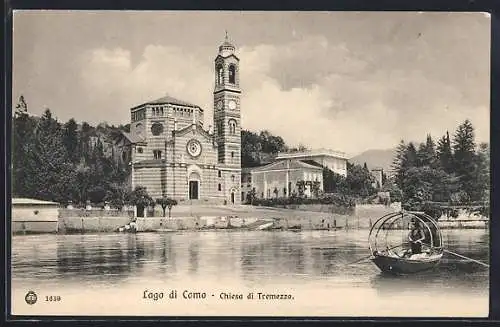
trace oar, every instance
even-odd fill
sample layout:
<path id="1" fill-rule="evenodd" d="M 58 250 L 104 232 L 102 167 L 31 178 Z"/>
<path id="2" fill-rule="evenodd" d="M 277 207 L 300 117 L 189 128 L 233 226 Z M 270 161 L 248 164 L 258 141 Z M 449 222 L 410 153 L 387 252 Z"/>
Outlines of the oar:
<path id="1" fill-rule="evenodd" d="M 476 263 L 482 265 L 486 267 L 490 267 L 489 265 L 483 262 L 467 257 L 451 251 L 447 250 L 443 248 L 443 252 L 445 252 L 456 256 L 462 258 Z M 424 245 L 428 247 L 431 245 L 424 243 L 421 244 Z"/>
<path id="2" fill-rule="evenodd" d="M 491 266 L 487 264 L 477 260 L 464 256 L 448 250 L 443 249 L 444 252 L 451 254 L 464 259 L 471 261 L 484 266 L 486 267 L 490 267 Z"/>
<path id="3" fill-rule="evenodd" d="M 474 262 L 481 265 L 489 268 L 491 266 L 483 262 L 467 257 L 451 251 L 444 249 L 442 250 L 447 253 L 448 253 L 467 260 Z M 346 266 L 361 262 L 371 257 L 371 255 L 369 255 L 347 264 L 346 265 Z M 397 245 L 388 249 L 386 250 L 390 250 L 400 246 L 402 245 Z M 421 244 L 430 247 L 428 244 L 423 243 Z"/>
<path id="4" fill-rule="evenodd" d="M 364 257 L 353 262 L 346 264 L 345 266 L 351 265 L 357 263 L 358 263 L 367 259 L 371 257 L 371 255 Z"/>

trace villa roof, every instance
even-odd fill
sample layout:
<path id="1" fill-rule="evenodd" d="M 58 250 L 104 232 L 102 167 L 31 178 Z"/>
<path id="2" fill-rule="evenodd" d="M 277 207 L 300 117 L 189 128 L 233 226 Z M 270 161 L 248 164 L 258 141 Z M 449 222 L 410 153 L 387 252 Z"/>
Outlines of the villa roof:
<path id="1" fill-rule="evenodd" d="M 280 152 L 276 158 L 277 160 L 282 159 L 297 159 L 311 157 L 322 156 L 333 157 L 343 159 L 347 159 L 346 153 L 329 149 L 317 149 L 313 150 L 297 152 Z"/>
<path id="2" fill-rule="evenodd" d="M 307 160 L 300 160 L 301 162 L 314 166 L 318 167 L 323 168 L 323 166 L 317 162 L 313 160 L 305 159 Z"/>
<path id="3" fill-rule="evenodd" d="M 177 99 L 173 97 L 167 95 L 163 97 L 158 99 L 143 103 L 139 105 L 132 108 L 133 109 L 135 109 L 146 105 L 165 104 L 171 104 L 175 105 L 193 107 L 194 107 L 202 109 L 198 106 L 182 100 Z"/>
<path id="4" fill-rule="evenodd" d="M 294 170 L 301 169 L 305 169 L 322 170 L 321 166 L 319 167 L 316 165 L 312 165 L 299 160 L 291 160 L 289 161 L 285 160 L 277 161 L 273 163 L 267 164 L 268 165 L 252 168 L 251 167 L 251 172 L 258 172 L 271 171 L 289 169 Z"/>

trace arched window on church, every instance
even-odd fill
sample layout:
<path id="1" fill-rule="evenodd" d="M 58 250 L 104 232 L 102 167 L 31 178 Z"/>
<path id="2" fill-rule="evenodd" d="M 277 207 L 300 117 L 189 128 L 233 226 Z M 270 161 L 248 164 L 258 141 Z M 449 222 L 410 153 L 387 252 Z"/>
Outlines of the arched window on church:
<path id="1" fill-rule="evenodd" d="M 228 124 L 229 124 L 229 131 L 231 135 L 237 134 L 236 133 L 236 121 L 232 120 L 230 120 Z"/>
<path id="2" fill-rule="evenodd" d="M 235 84 L 236 78 L 236 67 L 234 65 L 230 65 L 229 68 L 229 83 L 234 84 Z"/>
<path id="3" fill-rule="evenodd" d="M 220 64 L 216 66 L 217 77 L 216 83 L 219 85 L 223 83 L 223 68 Z"/>

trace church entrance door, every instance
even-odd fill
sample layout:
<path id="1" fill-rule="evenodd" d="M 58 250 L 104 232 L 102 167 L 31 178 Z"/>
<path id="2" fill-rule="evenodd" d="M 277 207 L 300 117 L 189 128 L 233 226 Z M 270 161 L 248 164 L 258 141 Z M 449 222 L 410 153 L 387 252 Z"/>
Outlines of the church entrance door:
<path id="1" fill-rule="evenodd" d="M 199 185 L 198 181 L 189 181 L 189 199 L 198 199 L 198 189 Z"/>

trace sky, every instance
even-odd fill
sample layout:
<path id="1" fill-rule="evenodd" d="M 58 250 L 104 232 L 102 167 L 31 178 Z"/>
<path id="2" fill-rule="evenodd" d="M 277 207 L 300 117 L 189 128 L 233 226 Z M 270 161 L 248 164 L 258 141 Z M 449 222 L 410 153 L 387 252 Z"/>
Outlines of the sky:
<path id="1" fill-rule="evenodd" d="M 436 139 L 450 130 L 450 136 L 465 119 L 469 119 L 475 128 L 477 142 L 489 141 L 490 103 L 490 15 L 481 13 L 366 12 L 240 12 L 201 11 L 197 12 L 119 11 L 17 11 L 14 15 L 13 48 L 13 105 L 22 94 L 31 113 L 39 115 L 47 108 L 63 123 L 73 117 L 78 122 L 122 124 L 130 123 L 130 107 L 168 95 L 197 104 L 205 110 L 205 125 L 212 125 L 214 74 L 214 59 L 227 31 L 229 39 L 237 48 L 240 66 L 242 128 L 256 132 L 267 130 L 282 137 L 289 146 L 305 145 L 310 148 L 327 148 L 355 155 L 369 149 L 384 149 L 396 147 L 400 140 L 423 142 L 428 133 Z"/>

